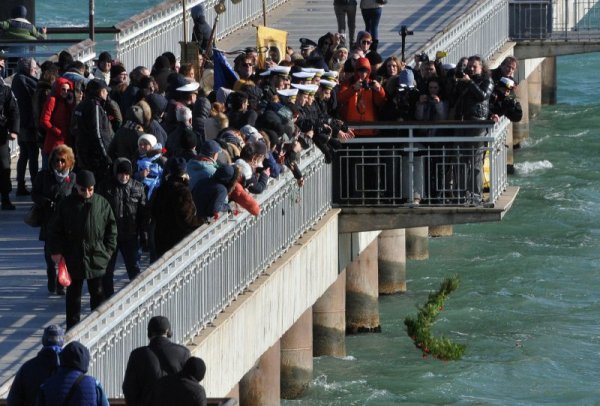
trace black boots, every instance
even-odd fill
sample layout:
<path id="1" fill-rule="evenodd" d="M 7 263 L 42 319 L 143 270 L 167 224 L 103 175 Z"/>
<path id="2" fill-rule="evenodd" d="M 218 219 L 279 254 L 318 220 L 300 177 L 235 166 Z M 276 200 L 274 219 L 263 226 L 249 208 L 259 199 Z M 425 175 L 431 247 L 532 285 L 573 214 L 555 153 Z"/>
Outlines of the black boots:
<path id="1" fill-rule="evenodd" d="M 1 202 L 1 210 L 14 210 L 16 209 L 15 205 L 12 204 L 9 198 L 9 197 L 8 193 L 2 193 Z"/>
<path id="2" fill-rule="evenodd" d="M 26 188 L 25 184 L 23 183 L 24 184 L 19 184 L 16 191 L 16 196 L 29 196 L 30 194 L 30 193 Z"/>

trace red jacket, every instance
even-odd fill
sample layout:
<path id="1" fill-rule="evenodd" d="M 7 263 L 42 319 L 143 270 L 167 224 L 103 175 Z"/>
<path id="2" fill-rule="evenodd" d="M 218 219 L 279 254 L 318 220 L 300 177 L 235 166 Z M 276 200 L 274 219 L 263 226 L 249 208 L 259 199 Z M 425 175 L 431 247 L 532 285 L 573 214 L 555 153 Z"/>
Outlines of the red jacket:
<path id="1" fill-rule="evenodd" d="M 229 200 L 235 202 L 248 211 L 251 215 L 257 216 L 260 212 L 260 207 L 258 203 L 251 194 L 249 194 L 239 182 L 236 182 L 233 191 L 229 195 Z"/>
<path id="2" fill-rule="evenodd" d="M 43 153 L 48 154 L 57 146 L 66 143 L 68 139 L 72 113 L 73 109 L 73 104 L 66 99 L 60 96 L 60 88 L 67 83 L 72 91 L 73 87 L 72 82 L 64 78 L 58 78 L 55 83 L 51 94 L 47 99 L 42 110 L 40 118 L 40 126 L 46 130 L 46 134 L 42 151 Z"/>
<path id="3" fill-rule="evenodd" d="M 346 121 L 363 122 L 373 122 L 377 121 L 377 108 L 381 107 L 385 101 L 385 90 L 381 86 L 378 92 L 370 88 L 365 88 L 361 87 L 358 91 L 353 87 L 357 80 L 359 80 L 357 71 L 355 72 L 354 78 L 342 84 L 338 97 L 338 101 L 344 105 L 342 112 L 342 119 Z M 368 59 L 364 58 L 359 58 L 355 67 L 356 71 L 361 68 L 368 69 L 370 76 L 371 68 Z M 375 135 L 377 130 L 356 130 L 355 135 Z M 367 78 L 366 83 L 371 85 L 371 79 Z"/>

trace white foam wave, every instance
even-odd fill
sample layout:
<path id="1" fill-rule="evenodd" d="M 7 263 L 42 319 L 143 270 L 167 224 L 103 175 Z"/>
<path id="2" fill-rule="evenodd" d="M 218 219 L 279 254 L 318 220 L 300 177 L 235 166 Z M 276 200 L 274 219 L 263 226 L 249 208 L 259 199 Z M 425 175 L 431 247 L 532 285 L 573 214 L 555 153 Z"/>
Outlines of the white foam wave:
<path id="1" fill-rule="evenodd" d="M 515 171 L 520 175 L 529 175 L 533 173 L 553 168 L 553 164 L 547 160 L 541 160 L 543 161 L 527 162 L 519 163 L 515 164 Z"/>
<path id="2" fill-rule="evenodd" d="M 346 393 L 350 392 L 345 388 L 351 388 L 357 385 L 362 385 L 366 384 L 366 380 L 357 380 L 349 381 L 335 382 L 329 383 L 327 375 L 321 374 L 314 379 L 312 384 L 315 386 L 320 387 L 328 391 L 341 391 Z"/>

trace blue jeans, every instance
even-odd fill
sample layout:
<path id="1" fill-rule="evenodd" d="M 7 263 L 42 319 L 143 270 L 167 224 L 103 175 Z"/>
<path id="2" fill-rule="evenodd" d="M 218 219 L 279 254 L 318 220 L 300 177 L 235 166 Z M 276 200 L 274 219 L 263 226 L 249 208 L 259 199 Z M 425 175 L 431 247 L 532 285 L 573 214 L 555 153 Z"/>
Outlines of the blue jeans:
<path id="1" fill-rule="evenodd" d="M 138 237 L 124 240 L 118 240 L 116 249 L 108 264 L 105 275 L 103 277 L 102 284 L 105 297 L 108 298 L 114 293 L 114 273 L 118 252 L 121 252 L 125 265 L 129 280 L 133 280 L 140 272 L 140 267 L 139 263 L 141 254 L 137 238 Z"/>
<path id="2" fill-rule="evenodd" d="M 378 27 L 380 20 L 382 12 L 382 6 L 377 8 L 361 9 L 362 16 L 365 23 L 365 31 L 369 32 L 374 40 L 378 40 Z"/>

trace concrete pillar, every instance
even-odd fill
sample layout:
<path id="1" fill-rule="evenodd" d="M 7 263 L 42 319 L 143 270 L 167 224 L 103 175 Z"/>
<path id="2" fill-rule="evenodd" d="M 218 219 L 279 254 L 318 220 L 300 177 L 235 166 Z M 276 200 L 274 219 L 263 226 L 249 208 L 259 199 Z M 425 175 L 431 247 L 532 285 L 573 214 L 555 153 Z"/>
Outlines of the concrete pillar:
<path id="1" fill-rule="evenodd" d="M 302 396 L 312 380 L 313 374 L 313 340 L 312 327 L 313 321 L 311 308 L 309 308 L 280 339 L 281 345 L 281 364 L 280 368 L 281 394 L 281 399 L 296 399 Z"/>
<path id="2" fill-rule="evenodd" d="M 0 21 L 9 19 L 12 9 L 16 6 L 22 5 L 26 7 L 28 12 L 27 18 L 30 22 L 35 23 L 35 0 L 2 0 L 2 5 L 0 8 Z"/>
<path id="3" fill-rule="evenodd" d="M 432 237 L 437 237 L 452 236 L 453 234 L 453 225 L 441 225 L 437 226 L 429 226 L 429 236 Z"/>
<path id="4" fill-rule="evenodd" d="M 315 303 L 312 308 L 313 314 L 313 355 L 316 357 L 325 355 L 329 356 L 340 357 L 346 356 L 345 340 L 346 326 L 346 271 L 344 270 L 337 279 Z"/>
<path id="5" fill-rule="evenodd" d="M 280 341 L 277 341 L 274 345 L 267 350 L 260 358 L 251 370 L 246 373 L 239 384 L 239 398 L 241 406 L 278 406 L 280 403 Z"/>
<path id="6" fill-rule="evenodd" d="M 542 65 L 540 64 L 532 71 L 527 79 L 528 90 L 529 112 L 529 119 L 536 117 L 541 111 L 542 101 Z"/>
<path id="7" fill-rule="evenodd" d="M 428 243 L 428 227 L 417 227 L 415 228 L 410 228 L 406 229 L 406 255 L 407 259 L 423 260 L 429 258 Z"/>
<path id="8" fill-rule="evenodd" d="M 514 174 L 514 157 L 513 134 L 513 128 L 516 123 L 512 123 L 508 127 L 506 144 L 507 146 L 507 174 Z"/>
<path id="9" fill-rule="evenodd" d="M 393 294 L 406 292 L 406 254 L 405 229 L 398 229 L 394 230 L 388 230 L 382 231 L 378 238 L 378 276 L 379 294 Z"/>
<path id="10" fill-rule="evenodd" d="M 528 84 L 526 79 L 520 81 L 520 82 L 516 89 L 516 95 L 522 107 L 523 113 L 523 117 L 521 121 L 517 123 L 513 123 L 513 147 L 518 148 L 523 140 L 529 138 L 529 107 L 528 88 Z"/>
<path id="11" fill-rule="evenodd" d="M 542 99 L 541 101 L 543 105 L 552 105 L 556 104 L 557 100 L 557 85 L 556 87 L 557 80 L 556 57 L 546 57 L 543 62 L 541 66 L 542 70 Z"/>
<path id="12" fill-rule="evenodd" d="M 346 269 L 346 329 L 347 333 L 352 334 L 364 332 L 381 332 L 378 304 L 378 274 L 377 270 L 378 256 L 377 240 L 374 240 Z"/>

